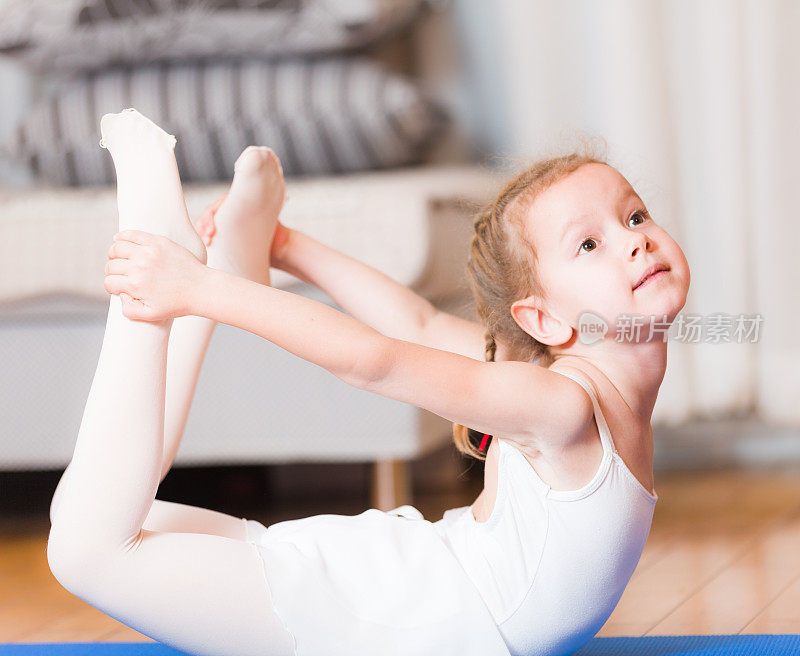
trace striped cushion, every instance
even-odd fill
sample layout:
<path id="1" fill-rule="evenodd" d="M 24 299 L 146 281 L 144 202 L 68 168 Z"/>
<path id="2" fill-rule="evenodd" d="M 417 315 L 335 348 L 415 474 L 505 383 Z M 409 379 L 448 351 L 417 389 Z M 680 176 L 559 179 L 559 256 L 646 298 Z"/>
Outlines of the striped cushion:
<path id="1" fill-rule="evenodd" d="M 7 0 L 0 4 L 0 53 L 14 56 L 34 70 L 43 72 L 91 70 L 109 66 L 228 56 L 256 56 L 271 57 L 315 53 L 327 53 L 366 46 L 410 24 L 425 5 L 425 0 L 52 0 Z"/>
<path id="2" fill-rule="evenodd" d="M 273 63 L 255 61 L 201 65 L 176 64 L 117 70 L 76 79 L 51 98 L 34 108 L 3 149 L 14 159 L 29 166 L 40 179 L 53 184 L 70 186 L 114 183 L 115 177 L 110 156 L 99 145 L 99 121 L 102 114 L 133 106 L 177 137 L 176 157 L 183 181 L 229 180 L 236 157 L 249 143 L 271 146 L 280 157 L 286 175 L 334 173 L 405 165 L 420 161 L 433 136 L 443 124 L 444 114 L 409 82 L 364 59 L 329 59 L 316 61 L 297 60 Z"/>

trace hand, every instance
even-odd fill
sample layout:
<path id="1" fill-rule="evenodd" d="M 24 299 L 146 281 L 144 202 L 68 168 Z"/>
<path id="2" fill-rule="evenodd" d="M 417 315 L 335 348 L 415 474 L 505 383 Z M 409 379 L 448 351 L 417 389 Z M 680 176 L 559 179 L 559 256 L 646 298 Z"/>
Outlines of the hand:
<path id="1" fill-rule="evenodd" d="M 215 216 L 223 202 L 228 197 L 226 192 L 211 204 L 205 208 L 194 224 L 195 229 L 207 247 L 210 246 L 216 233 Z M 270 258 L 271 266 L 282 269 L 285 255 L 289 242 L 290 229 L 285 226 L 278 220 L 272 240 Z"/>
<path id="2" fill-rule="evenodd" d="M 189 251 L 166 237 L 136 230 L 124 230 L 116 234 L 108 253 L 109 260 L 106 265 L 104 286 L 107 292 L 120 295 L 124 315 L 130 319 L 157 322 L 191 313 L 191 299 L 194 292 L 200 286 L 204 265 Z"/>
<path id="3" fill-rule="evenodd" d="M 196 231 L 203 241 L 206 246 L 210 245 L 216 232 L 216 227 L 214 221 L 215 214 L 228 195 L 225 193 L 207 207 L 196 221 L 194 225 Z"/>
<path id="4" fill-rule="evenodd" d="M 288 250 L 290 246 L 290 239 L 291 229 L 286 227 L 279 221 L 277 221 L 272 243 L 271 247 L 270 260 L 271 266 L 280 269 L 284 269 Z"/>

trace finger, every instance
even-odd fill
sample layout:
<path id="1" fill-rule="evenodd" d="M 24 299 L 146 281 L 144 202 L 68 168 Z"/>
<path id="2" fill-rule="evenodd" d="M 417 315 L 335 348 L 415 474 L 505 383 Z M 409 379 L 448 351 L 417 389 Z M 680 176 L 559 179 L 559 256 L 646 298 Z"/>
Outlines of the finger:
<path id="1" fill-rule="evenodd" d="M 206 208 L 197 218 L 194 223 L 195 226 L 203 226 L 207 225 L 209 220 L 211 216 L 211 212 L 210 208 Z"/>
<path id="2" fill-rule="evenodd" d="M 125 293 L 120 293 L 123 314 L 130 319 L 144 321 L 157 321 L 158 319 L 154 311 L 143 302 Z"/>
<path id="3" fill-rule="evenodd" d="M 215 222 L 215 216 L 220 207 L 227 197 L 228 193 L 225 193 L 216 200 L 208 209 L 208 224 L 210 231 L 212 237 L 216 229 Z"/>
<path id="4" fill-rule="evenodd" d="M 214 212 L 209 210 L 201 216 L 198 221 L 198 225 L 202 226 L 203 230 L 208 233 L 212 233 L 212 235 L 215 230 Z"/>
<path id="5" fill-rule="evenodd" d="M 213 222 L 213 218 L 210 212 L 207 212 L 200 216 L 194 226 L 196 231 L 203 241 L 206 246 L 210 245 L 211 239 L 215 232 L 215 227 Z"/>
<path id="6" fill-rule="evenodd" d="M 107 292 L 114 295 L 129 291 L 130 282 L 127 276 L 119 275 L 109 275 L 104 278 L 104 287 Z"/>
<path id="7" fill-rule="evenodd" d="M 114 241 L 110 247 L 108 253 L 108 258 L 119 258 L 130 259 L 135 255 L 138 245 L 127 241 Z"/>
<path id="8" fill-rule="evenodd" d="M 216 227 L 213 216 L 209 216 L 208 220 L 204 223 L 203 228 L 205 234 L 210 237 L 213 237 L 216 232 Z"/>
<path id="9" fill-rule="evenodd" d="M 128 318 L 137 318 L 136 315 L 142 303 L 125 292 L 121 292 L 119 296 L 122 304 L 123 312 Z"/>
<path id="10" fill-rule="evenodd" d="M 214 201 L 210 204 L 205 207 L 198 220 L 204 220 L 202 219 L 212 218 L 214 213 L 218 210 L 227 195 L 227 193 L 221 196 Z"/>
<path id="11" fill-rule="evenodd" d="M 216 212 L 224 201 L 228 194 L 227 192 L 223 194 L 219 198 L 214 201 L 210 207 L 212 214 Z"/>
<path id="12" fill-rule="evenodd" d="M 105 275 L 127 275 L 131 269 L 131 262 L 127 259 L 111 259 L 106 262 L 104 271 Z"/>
<path id="13" fill-rule="evenodd" d="M 141 319 L 139 315 L 141 303 L 126 293 L 122 292 L 119 296 L 121 301 L 123 315 L 130 319 L 136 320 Z"/>
<path id="14" fill-rule="evenodd" d="M 114 240 L 118 241 L 122 240 L 131 242 L 142 245 L 148 245 L 154 242 L 158 236 L 144 231 L 136 230 L 123 230 L 114 235 Z"/>

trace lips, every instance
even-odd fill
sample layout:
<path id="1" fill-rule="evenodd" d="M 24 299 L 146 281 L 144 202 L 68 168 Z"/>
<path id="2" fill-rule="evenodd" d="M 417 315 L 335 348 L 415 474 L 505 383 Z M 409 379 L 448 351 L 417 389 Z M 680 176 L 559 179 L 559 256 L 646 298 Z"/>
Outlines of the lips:
<path id="1" fill-rule="evenodd" d="M 668 271 L 669 267 L 664 264 L 655 264 L 644 271 L 644 272 L 636 284 L 633 288 L 634 290 L 638 288 L 648 277 L 659 271 Z"/>

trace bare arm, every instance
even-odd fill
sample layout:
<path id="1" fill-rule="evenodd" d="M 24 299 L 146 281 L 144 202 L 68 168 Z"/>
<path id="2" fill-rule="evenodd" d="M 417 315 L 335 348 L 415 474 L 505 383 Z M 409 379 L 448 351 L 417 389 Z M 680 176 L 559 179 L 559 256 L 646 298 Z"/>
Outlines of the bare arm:
<path id="1" fill-rule="evenodd" d="M 191 313 L 247 330 L 264 338 L 308 361 L 323 367 L 350 385 L 428 410 L 447 419 L 482 431 L 534 442 L 546 436 L 569 441 L 591 418 L 592 406 L 583 390 L 565 376 L 536 365 L 520 362 L 481 362 L 458 354 L 388 337 L 347 315 L 314 300 L 237 277 L 222 271 L 204 267 L 204 271 L 189 300 Z"/>
<path id="2" fill-rule="evenodd" d="M 439 310 L 425 298 L 376 269 L 316 240 L 303 232 L 290 228 L 278 222 L 271 250 L 271 265 L 292 275 L 322 290 L 350 315 L 387 336 L 461 354 L 474 359 L 484 360 L 485 343 L 483 326 Z M 215 232 L 214 215 L 226 196 L 225 194 L 205 209 L 195 224 L 206 245 L 210 244 Z"/>
<path id="3" fill-rule="evenodd" d="M 417 342 L 427 320 L 437 312 L 436 308 L 426 299 L 374 268 L 318 241 L 303 232 L 293 229 L 288 232 L 287 242 L 279 259 L 279 268 L 324 291 L 342 308 L 353 317 L 387 336 Z"/>
<path id="4" fill-rule="evenodd" d="M 482 326 L 439 310 L 426 299 L 373 267 L 319 242 L 303 232 L 287 228 L 285 242 L 273 257 L 273 265 L 324 291 L 350 315 L 387 336 L 461 354 L 476 359 L 483 360 L 485 347 Z"/>
<path id="5" fill-rule="evenodd" d="M 125 229 L 116 235 L 106 267 L 105 290 L 120 295 L 124 315 L 133 320 L 163 321 L 190 313 L 247 330 L 302 358 L 324 368 L 352 386 L 425 409 L 444 418 L 485 432 L 544 446 L 563 445 L 584 432 L 593 412 L 591 401 L 581 386 L 566 376 L 531 363 L 511 361 L 486 362 L 388 336 L 323 303 L 205 266 L 191 252 L 164 236 Z"/>

